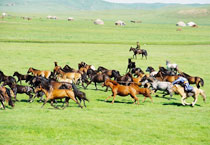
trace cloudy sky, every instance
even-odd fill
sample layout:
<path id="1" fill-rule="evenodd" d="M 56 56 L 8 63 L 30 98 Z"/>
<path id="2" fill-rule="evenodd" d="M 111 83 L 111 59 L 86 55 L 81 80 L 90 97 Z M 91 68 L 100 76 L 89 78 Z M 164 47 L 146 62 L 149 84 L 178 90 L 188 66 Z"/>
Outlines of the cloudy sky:
<path id="1" fill-rule="evenodd" d="M 179 3 L 183 4 L 196 3 L 206 4 L 210 4 L 210 0 L 104 0 L 106 1 L 120 3 Z"/>

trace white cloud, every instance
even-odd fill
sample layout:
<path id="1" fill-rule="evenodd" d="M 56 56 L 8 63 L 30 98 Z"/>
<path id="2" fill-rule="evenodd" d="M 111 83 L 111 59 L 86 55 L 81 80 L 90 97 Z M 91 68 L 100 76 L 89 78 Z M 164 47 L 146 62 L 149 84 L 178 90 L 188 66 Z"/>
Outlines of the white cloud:
<path id="1" fill-rule="evenodd" d="M 118 3 L 174 3 L 189 4 L 195 3 L 206 4 L 210 4 L 210 0 L 103 0 L 106 1 Z"/>

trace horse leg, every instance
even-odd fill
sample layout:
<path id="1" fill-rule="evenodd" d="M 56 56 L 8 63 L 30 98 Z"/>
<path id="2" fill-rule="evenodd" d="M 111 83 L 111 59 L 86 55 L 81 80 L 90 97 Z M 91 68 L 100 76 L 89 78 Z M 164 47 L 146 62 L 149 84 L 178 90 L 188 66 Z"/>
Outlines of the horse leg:
<path id="1" fill-rule="evenodd" d="M 1 103 L 1 109 L 3 107 L 4 110 L 5 108 L 3 101 L 0 101 Z"/>
<path id="2" fill-rule="evenodd" d="M 113 96 L 112 105 L 114 103 L 116 96 L 116 94 L 114 94 Z"/>
<path id="3" fill-rule="evenodd" d="M 137 103 L 136 102 L 136 100 L 138 105 L 139 105 L 139 101 L 137 97 L 136 96 L 136 91 L 134 94 L 133 92 L 129 95 L 134 99 L 134 103 L 133 104 Z"/>
<path id="4" fill-rule="evenodd" d="M 68 94 L 69 99 L 71 99 L 76 102 L 79 106 L 79 107 L 83 108 L 83 106 L 81 106 L 81 104 L 77 101 L 79 100 L 76 100 L 75 96 L 71 96 L 73 95 Z"/>
<path id="5" fill-rule="evenodd" d="M 47 98 L 44 102 L 42 106 L 40 107 L 43 108 L 45 104 L 46 104 L 49 99 Z"/>
<path id="6" fill-rule="evenodd" d="M 196 103 L 197 101 L 197 96 L 194 96 L 194 101 L 192 102 L 192 106 L 193 108 Z"/>
<path id="7" fill-rule="evenodd" d="M 95 83 L 94 81 L 96 90 L 98 90 L 97 87 L 96 81 Z"/>
<path id="8" fill-rule="evenodd" d="M 108 90 L 108 87 L 107 86 L 105 92 L 109 91 Z"/>
<path id="9" fill-rule="evenodd" d="M 106 101 L 114 95 L 112 93 L 112 95 L 106 98 L 105 101 Z"/>

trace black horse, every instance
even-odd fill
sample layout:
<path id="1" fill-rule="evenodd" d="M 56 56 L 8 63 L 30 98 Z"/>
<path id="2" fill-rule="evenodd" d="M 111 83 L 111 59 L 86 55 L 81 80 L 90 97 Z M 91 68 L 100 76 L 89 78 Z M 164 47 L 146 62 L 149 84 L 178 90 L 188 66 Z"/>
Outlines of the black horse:
<path id="1" fill-rule="evenodd" d="M 126 71 L 126 72 L 129 71 L 130 73 L 131 69 L 136 68 L 136 65 L 134 61 L 133 63 L 129 57 L 128 61 L 128 65 Z"/>
<path id="2" fill-rule="evenodd" d="M 29 80 L 34 76 L 30 75 L 23 75 L 16 71 L 15 73 L 14 71 L 13 78 L 15 75 L 18 79 L 17 84 L 19 81 L 21 85 L 22 84 L 21 81 L 23 80 L 27 81 L 25 80 Z"/>
<path id="3" fill-rule="evenodd" d="M 85 101 L 89 101 L 88 102 L 90 101 L 86 98 L 86 94 L 83 92 L 79 90 L 78 89 L 75 85 L 76 84 L 72 83 L 72 86 L 75 96 L 76 99 L 80 99 L 79 100 L 81 104 L 81 101 L 83 101 L 85 107 L 86 107 L 85 102 Z"/>
<path id="4" fill-rule="evenodd" d="M 120 84 L 128 86 L 129 85 L 133 82 L 133 78 L 131 73 L 129 71 L 128 73 L 123 76 L 122 76 L 118 74 L 114 73 L 114 79 Z"/>
<path id="5" fill-rule="evenodd" d="M 11 83 L 15 84 L 16 83 L 16 79 L 15 78 L 11 76 L 6 76 L 1 70 L 0 73 L 0 84 L 2 81 L 6 84 L 7 83 Z"/>

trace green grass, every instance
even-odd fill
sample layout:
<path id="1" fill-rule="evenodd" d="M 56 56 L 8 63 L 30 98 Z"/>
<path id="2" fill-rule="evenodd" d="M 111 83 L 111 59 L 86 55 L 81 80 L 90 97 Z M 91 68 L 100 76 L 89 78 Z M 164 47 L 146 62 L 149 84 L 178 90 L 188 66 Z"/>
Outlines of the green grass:
<path id="1" fill-rule="evenodd" d="M 159 65 L 165 66 L 165 60 L 167 59 L 178 64 L 181 70 L 195 76 L 196 75 L 204 78 L 205 86 L 201 89 L 205 90 L 207 97 L 207 101 L 205 104 L 200 97 L 194 108 L 187 106 L 180 106 L 180 96 L 176 95 L 170 100 L 153 96 L 154 104 L 151 103 L 149 99 L 139 105 L 133 105 L 129 97 L 121 97 L 117 96 L 114 105 L 109 102 L 104 102 L 104 99 L 110 95 L 110 91 L 104 92 L 105 88 L 98 86 L 100 90 L 96 91 L 94 85 L 89 86 L 87 90 L 82 89 L 90 100 L 87 104 L 87 108 L 82 109 L 78 108 L 76 104 L 70 101 L 70 106 L 64 110 L 58 110 L 54 109 L 48 104 L 41 110 L 41 104 L 36 101 L 30 104 L 24 101 L 29 98 L 25 95 L 17 95 L 21 101 L 16 103 L 14 109 L 0 110 L 0 140 L 2 145 L 9 144 L 99 144 L 175 144 L 209 144 L 210 140 L 209 133 L 210 127 L 209 114 L 210 116 L 209 85 L 210 81 L 208 68 L 210 59 L 209 61 L 210 45 L 147 45 L 143 47 L 148 50 L 149 55 L 147 60 L 136 59 L 137 66 L 145 70 L 147 66 L 153 66 L 156 70 Z M 125 44 L 84 44 L 80 43 L 76 44 L 62 43 L 12 43 L 0 42 L 0 57 L 1 65 L 0 69 L 8 75 L 12 75 L 15 70 L 25 74 L 30 66 L 39 69 L 48 69 L 52 70 L 54 65 L 53 62 L 57 60 L 59 65 L 63 66 L 68 64 L 76 69 L 79 62 L 84 61 L 97 67 L 101 65 L 108 68 L 120 70 L 121 74 L 125 73 L 128 58 L 132 56 L 132 53 L 128 51 L 130 46 Z M 140 94 L 138 99 L 142 100 L 143 98 Z M 186 101 L 192 101 L 192 98 Z"/>
<path id="2" fill-rule="evenodd" d="M 30 21 L 25 20 L 18 18 L 4 18 L 0 24 L 0 42 L 23 42 L 46 43 L 84 43 L 107 44 L 125 44 L 134 45 L 136 41 L 140 41 L 141 44 L 162 45 L 200 45 L 205 45 L 210 44 L 210 37 L 209 33 L 210 27 L 209 25 L 199 25 L 199 28 L 194 28 L 188 27 L 184 28 L 181 32 L 176 30 L 175 22 L 172 24 L 150 24 L 146 23 L 138 24 L 133 24 L 128 21 L 130 20 L 124 21 L 128 24 L 123 27 L 118 27 L 114 25 L 114 19 L 106 20 L 104 26 L 93 25 L 93 21 L 89 20 L 80 19 L 73 22 L 69 22 L 66 20 L 46 20 L 46 18 L 39 19 L 35 18 Z"/>
<path id="3" fill-rule="evenodd" d="M 45 69 L 52 70 L 54 66 L 54 61 L 57 61 L 59 65 L 63 66 L 67 64 L 76 69 L 79 62 L 84 61 L 88 64 L 92 64 L 96 67 L 101 66 L 118 70 L 123 74 L 125 73 L 128 58 L 133 56 L 129 50 L 130 46 L 134 46 L 138 40 L 142 47 L 148 51 L 148 60 L 139 58 L 134 60 L 139 68 L 140 67 L 144 70 L 149 66 L 153 66 L 156 70 L 160 65 L 165 67 L 165 61 L 168 60 L 177 64 L 181 70 L 193 76 L 200 76 L 205 80 L 205 86 L 201 88 L 206 91 L 207 101 L 205 104 L 200 97 L 194 108 L 187 106 L 181 106 L 180 96 L 176 95 L 170 100 L 153 95 L 154 103 L 153 105 L 149 99 L 139 105 L 133 105 L 130 97 L 121 97 L 117 96 L 114 104 L 110 104 L 111 98 L 108 103 L 103 101 L 111 94 L 111 91 L 104 92 L 105 89 L 98 85 L 99 90 L 96 91 L 94 85 L 90 85 L 87 90 L 80 89 L 86 93 L 87 97 L 90 101 L 84 109 L 78 108 L 76 104 L 70 101 L 70 106 L 64 110 L 58 110 L 54 109 L 48 104 L 43 108 L 41 108 L 42 103 L 34 102 L 29 104 L 25 101 L 29 98 L 25 95 L 18 94 L 18 99 L 22 101 L 16 103 L 14 109 L 8 108 L 5 110 L 0 110 L 0 145 L 11 144 L 90 144 L 156 144 L 172 144 L 176 145 L 187 144 L 209 144 L 210 140 L 210 108 L 209 93 L 210 87 L 209 67 L 210 57 L 210 22 L 209 15 L 205 16 L 184 15 L 184 16 L 177 15 L 177 11 L 187 7 L 172 8 L 149 11 L 141 10 L 79 11 L 81 12 L 57 13 L 48 14 L 16 13 L 14 12 L 10 14 L 17 17 L 9 17 L 0 20 L 0 69 L 7 75 L 13 75 L 14 70 L 24 74 L 32 67 L 43 70 Z M 175 23 L 181 20 L 186 22 L 193 21 L 199 24 L 199 28 L 192 28 L 186 27 L 180 32 L 176 31 Z M 94 25 L 92 19 L 101 18 L 105 21 L 105 26 L 100 26 Z M 128 24 L 124 27 L 114 26 L 114 21 L 119 19 L 123 20 Z M 60 20 L 46 20 L 46 16 L 56 14 Z M 33 17 L 31 21 L 23 20 L 18 16 L 27 16 Z M 131 20 L 143 20 L 142 24 L 133 24 L 129 22 Z M 75 17 L 75 21 L 69 22 L 65 20 L 69 16 Z M 138 99 L 142 100 L 143 98 L 140 94 Z M 190 98 L 186 101 L 191 102 L 193 98 Z M 158 91 L 157 95 L 162 96 Z"/>

